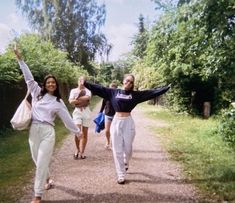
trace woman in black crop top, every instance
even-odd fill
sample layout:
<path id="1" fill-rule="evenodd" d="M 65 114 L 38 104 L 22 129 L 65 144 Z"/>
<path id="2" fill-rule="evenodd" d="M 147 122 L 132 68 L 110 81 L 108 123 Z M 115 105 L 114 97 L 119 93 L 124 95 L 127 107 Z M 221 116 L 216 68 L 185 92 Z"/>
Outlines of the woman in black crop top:
<path id="1" fill-rule="evenodd" d="M 131 112 L 137 104 L 154 98 L 163 94 L 170 89 L 170 85 L 164 87 L 152 89 L 141 91 L 134 91 L 134 85 L 135 77 L 131 74 L 129 74 L 124 77 L 122 89 L 117 89 L 107 88 L 103 86 L 96 84 L 92 84 L 88 82 L 84 81 L 84 84 L 92 93 L 110 101 L 116 113 L 112 122 L 111 127 L 111 137 L 113 153 L 117 176 L 118 176 L 118 184 L 125 184 L 125 175 L 129 165 L 129 161 L 131 157 L 132 153 L 132 145 L 135 135 L 135 127 L 134 122 L 131 116 Z"/>

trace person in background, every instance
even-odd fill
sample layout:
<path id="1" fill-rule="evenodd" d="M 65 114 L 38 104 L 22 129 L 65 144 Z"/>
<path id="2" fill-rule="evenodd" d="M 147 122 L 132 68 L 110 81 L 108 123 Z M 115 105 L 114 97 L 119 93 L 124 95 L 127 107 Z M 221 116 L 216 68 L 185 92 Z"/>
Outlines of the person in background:
<path id="1" fill-rule="evenodd" d="M 104 110 L 105 118 L 105 132 L 106 140 L 105 149 L 111 149 L 110 136 L 110 129 L 111 123 L 115 114 L 115 111 L 110 101 L 106 99 L 103 99 L 101 107 L 100 112 L 103 112 Z M 117 88 L 117 85 L 113 82 L 108 86 L 111 88 Z"/>
<path id="2" fill-rule="evenodd" d="M 70 92 L 69 99 L 69 103 L 73 105 L 75 108 L 72 115 L 73 117 L 74 122 L 80 129 L 83 133 L 83 137 L 80 141 L 75 135 L 75 137 L 76 150 L 74 154 L 74 159 L 85 159 L 86 157 L 84 154 L 88 139 L 88 129 L 90 124 L 91 116 L 91 112 L 89 106 L 90 101 L 91 97 L 91 92 L 86 88 L 84 86 L 80 81 L 86 79 L 82 75 L 78 80 L 78 87 L 71 90 Z"/>
<path id="3" fill-rule="evenodd" d="M 118 179 L 117 182 L 119 184 L 125 184 L 125 179 L 126 171 L 129 166 L 129 162 L 132 155 L 132 145 L 135 135 L 135 127 L 134 122 L 131 115 L 131 111 L 135 108 L 136 105 L 142 102 L 152 99 L 165 93 L 170 89 L 170 85 L 159 88 L 152 89 L 141 91 L 135 91 L 134 88 L 135 77 L 131 74 L 126 74 L 123 80 L 123 88 L 121 89 L 108 88 L 101 85 L 91 83 L 84 80 L 83 83 L 85 87 L 89 89 L 92 93 L 110 101 L 116 113 L 111 124 L 111 130 L 110 128 L 111 136 L 112 148 L 115 166 Z"/>
<path id="4" fill-rule="evenodd" d="M 24 76 L 27 87 L 31 94 L 32 98 L 32 121 L 29 132 L 29 142 L 32 158 L 36 166 L 36 171 L 34 185 L 34 197 L 31 203 L 40 203 L 45 189 L 49 189 L 53 186 L 53 182 L 49 175 L 49 166 L 50 162 L 53 152 L 55 141 L 54 119 L 59 116 L 63 122 L 66 128 L 70 130 L 78 139 L 81 139 L 82 134 L 79 128 L 75 125 L 69 112 L 67 108 L 61 98 L 59 90 L 59 85 L 56 78 L 52 75 L 45 76 L 44 81 L 41 88 L 34 79 L 33 75 L 28 67 L 22 59 L 21 55 L 16 47 L 15 47 L 14 51 L 19 64 Z"/>

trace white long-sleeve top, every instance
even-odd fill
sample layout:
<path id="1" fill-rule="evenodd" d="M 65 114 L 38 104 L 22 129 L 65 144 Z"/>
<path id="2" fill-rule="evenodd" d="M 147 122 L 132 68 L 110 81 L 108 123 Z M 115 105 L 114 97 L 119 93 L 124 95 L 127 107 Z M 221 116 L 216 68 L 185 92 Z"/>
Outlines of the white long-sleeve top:
<path id="1" fill-rule="evenodd" d="M 24 77 L 26 83 L 29 91 L 30 91 L 32 98 L 32 122 L 35 123 L 46 123 L 50 124 L 54 126 L 54 121 L 57 115 L 58 115 L 63 122 L 66 128 L 77 135 L 80 131 L 73 121 L 69 112 L 67 108 L 62 99 L 61 98 L 59 103 L 56 99 L 56 97 L 47 93 L 42 97 L 43 98 L 38 99 L 38 96 L 41 90 L 41 88 L 35 80 L 30 70 L 24 61 L 19 61 L 20 69 L 22 70 Z"/>

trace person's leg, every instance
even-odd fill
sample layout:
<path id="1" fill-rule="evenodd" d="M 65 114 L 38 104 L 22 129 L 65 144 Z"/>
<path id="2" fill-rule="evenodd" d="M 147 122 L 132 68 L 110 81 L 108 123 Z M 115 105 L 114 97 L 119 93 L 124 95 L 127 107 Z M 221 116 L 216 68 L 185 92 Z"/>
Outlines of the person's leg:
<path id="1" fill-rule="evenodd" d="M 88 129 L 90 124 L 91 116 L 91 112 L 89 108 L 90 107 L 87 107 L 83 109 L 82 114 L 82 127 L 83 137 L 80 142 L 80 153 L 79 157 L 82 159 L 84 159 L 87 157 L 85 156 L 84 155 L 84 154 L 88 140 Z"/>
<path id="2" fill-rule="evenodd" d="M 39 124 L 38 126 L 37 135 L 41 139 L 40 144 L 38 148 L 38 153 L 36 159 L 36 170 L 35 181 L 34 185 L 35 197 L 33 200 L 34 202 L 40 200 L 44 192 L 44 187 L 46 183 L 46 179 L 48 178 L 49 165 L 53 151 L 55 140 L 55 132 L 53 127 L 48 125 L 43 125 Z M 31 130 L 33 130 L 32 127 Z M 31 141 L 32 143 L 32 138 Z"/>
<path id="3" fill-rule="evenodd" d="M 78 126 L 81 131 L 82 127 L 82 111 L 80 109 L 76 108 L 75 109 L 72 114 L 73 119 L 74 123 Z M 78 159 L 78 158 L 80 151 L 80 144 L 81 140 L 76 137 L 78 136 L 75 136 L 74 139 L 76 147 L 76 149 L 73 156 L 75 158 L 73 159 Z"/>
<path id="4" fill-rule="evenodd" d="M 111 125 L 111 136 L 113 156 L 115 165 L 116 171 L 118 178 L 118 182 L 120 179 L 124 180 L 125 174 L 125 169 L 123 156 L 124 152 L 123 131 L 122 133 L 124 119 L 123 121 L 123 119 L 114 118 Z M 123 182 L 124 184 L 124 181 Z"/>
<path id="5" fill-rule="evenodd" d="M 125 153 L 123 158 L 124 160 L 125 165 L 125 169 L 127 170 L 129 166 L 129 160 L 131 159 L 132 153 L 132 145 L 134 140 L 135 134 L 135 125 L 133 120 L 132 117 L 128 117 L 128 119 L 126 121 L 124 128 L 124 135 L 125 133 L 124 140 L 124 153 Z"/>
<path id="6" fill-rule="evenodd" d="M 79 157 L 82 159 L 87 158 L 84 156 L 84 152 L 87 144 L 88 138 L 88 127 L 86 127 L 82 126 L 83 137 L 80 142 L 80 152 Z"/>
<path id="7" fill-rule="evenodd" d="M 105 148 L 107 149 L 111 149 L 110 136 L 110 128 L 112 120 L 110 118 L 106 117 L 105 118 L 105 131 L 106 141 Z"/>
<path id="8" fill-rule="evenodd" d="M 37 161 L 39 146 L 41 141 L 41 137 L 39 136 L 40 130 L 39 125 L 35 124 L 32 124 L 29 131 L 29 144 L 32 158 L 35 164 L 35 165 L 37 169 Z M 35 195 L 31 203 L 40 203 L 41 199 L 41 196 L 36 196 L 36 192 Z M 35 188 L 34 191 L 35 193 Z"/>
<path id="9" fill-rule="evenodd" d="M 79 137 L 75 136 L 74 138 L 76 147 L 76 150 L 74 154 L 74 159 L 78 159 L 78 158 L 80 151 L 80 146 L 81 140 L 77 138 Z M 81 130 L 82 130 L 82 126 L 79 124 L 77 124 L 78 128 Z"/>

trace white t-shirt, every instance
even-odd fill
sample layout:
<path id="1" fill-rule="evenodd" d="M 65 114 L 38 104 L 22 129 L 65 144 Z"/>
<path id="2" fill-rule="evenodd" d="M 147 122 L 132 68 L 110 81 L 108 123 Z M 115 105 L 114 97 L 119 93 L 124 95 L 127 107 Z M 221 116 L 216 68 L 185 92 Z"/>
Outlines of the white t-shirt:
<path id="1" fill-rule="evenodd" d="M 69 100 L 73 100 L 78 98 L 79 95 L 82 90 L 81 90 L 79 88 L 75 88 L 70 91 Z M 86 88 L 84 89 L 83 90 L 85 90 L 85 95 L 83 96 L 87 96 L 91 97 L 91 91 Z M 89 106 L 85 107 L 82 108 L 89 108 Z M 77 108 L 76 106 L 75 108 Z"/>

